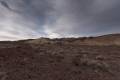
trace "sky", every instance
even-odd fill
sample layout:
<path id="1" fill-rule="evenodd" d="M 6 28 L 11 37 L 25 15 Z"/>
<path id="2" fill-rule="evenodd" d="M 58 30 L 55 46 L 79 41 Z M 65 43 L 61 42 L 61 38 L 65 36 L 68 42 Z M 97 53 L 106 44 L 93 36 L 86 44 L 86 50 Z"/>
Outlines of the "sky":
<path id="1" fill-rule="evenodd" d="M 71 37 L 72 37 L 93 36 L 107 34 L 115 33 L 119 33 L 120 31 L 120 0 L 0 0 L 0 40 L 14 40 L 27 39 L 45 37 L 52 38 Z"/>

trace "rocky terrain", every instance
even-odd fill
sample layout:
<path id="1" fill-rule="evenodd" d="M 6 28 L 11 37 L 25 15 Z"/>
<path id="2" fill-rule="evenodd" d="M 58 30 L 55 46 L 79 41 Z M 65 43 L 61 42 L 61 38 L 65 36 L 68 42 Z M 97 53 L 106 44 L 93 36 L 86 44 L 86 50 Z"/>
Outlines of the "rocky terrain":
<path id="1" fill-rule="evenodd" d="M 120 34 L 109 34 L 111 35 L 107 35 L 95 37 L 90 37 L 74 38 L 70 38 L 52 39 L 46 38 L 34 39 L 15 41 L 1 41 L 0 44 L 0 80 L 120 80 Z"/>

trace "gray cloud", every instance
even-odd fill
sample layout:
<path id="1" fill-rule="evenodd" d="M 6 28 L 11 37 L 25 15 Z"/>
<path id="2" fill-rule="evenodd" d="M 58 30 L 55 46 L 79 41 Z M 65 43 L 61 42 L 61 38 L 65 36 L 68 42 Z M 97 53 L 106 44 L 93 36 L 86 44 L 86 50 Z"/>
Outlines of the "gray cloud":
<path id="1" fill-rule="evenodd" d="M 3 10 L 0 13 L 0 40 L 4 40 L 5 37 L 5 39 L 6 41 L 6 38 L 10 39 L 10 37 L 16 39 L 14 40 L 18 39 L 33 38 L 44 36 L 46 36 L 46 32 L 45 34 L 43 26 L 44 25 L 47 19 L 49 19 L 49 12 L 52 11 L 52 7 L 51 2 L 50 2 L 46 0 L 18 0 L 20 1 L 16 0 L 3 0 L 5 1 L 1 1 L 0 9 Z M 6 36 L 4 37 L 2 36 Z"/>
<path id="2" fill-rule="evenodd" d="M 0 13 L 0 38 L 1 40 L 8 39 L 20 39 L 31 38 L 35 38 L 43 36 L 48 37 L 56 37 L 83 36 L 96 35 L 101 34 L 112 33 L 116 33 L 120 32 L 120 26 L 119 28 L 120 22 L 120 13 L 119 9 L 120 5 L 120 1 L 118 0 L 3 0 L 0 3 L 1 3 L 0 8 L 2 11 Z"/>
<path id="3" fill-rule="evenodd" d="M 56 23 L 52 26 L 55 26 L 55 28 L 50 31 L 52 31 L 61 35 L 61 36 L 64 35 L 64 36 L 75 35 L 93 35 L 109 33 L 113 33 L 120 32 L 120 26 L 119 28 L 120 18 L 119 12 L 120 13 L 119 9 L 120 5 L 120 1 L 118 0 L 60 0 L 62 1 L 57 1 L 59 2 L 56 9 L 59 13 L 60 11 L 60 16 L 56 21 Z"/>
<path id="4" fill-rule="evenodd" d="M 2 5 L 8 9 L 11 10 L 11 9 L 5 1 L 0 1 L 1 5 Z"/>

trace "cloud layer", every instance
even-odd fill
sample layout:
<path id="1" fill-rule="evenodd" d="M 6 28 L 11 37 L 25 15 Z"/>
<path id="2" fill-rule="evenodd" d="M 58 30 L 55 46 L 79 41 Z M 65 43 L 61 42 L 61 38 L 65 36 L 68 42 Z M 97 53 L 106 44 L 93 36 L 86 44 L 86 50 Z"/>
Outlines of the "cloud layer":
<path id="1" fill-rule="evenodd" d="M 0 11 L 1 9 L 0 16 L 0 40 L 14 40 L 31 38 L 48 37 L 54 38 L 59 37 L 67 37 L 86 36 L 92 36 L 101 34 L 114 33 L 119 33 L 120 31 L 120 13 L 119 9 L 120 5 L 120 1 L 118 0 L 0 0 Z"/>

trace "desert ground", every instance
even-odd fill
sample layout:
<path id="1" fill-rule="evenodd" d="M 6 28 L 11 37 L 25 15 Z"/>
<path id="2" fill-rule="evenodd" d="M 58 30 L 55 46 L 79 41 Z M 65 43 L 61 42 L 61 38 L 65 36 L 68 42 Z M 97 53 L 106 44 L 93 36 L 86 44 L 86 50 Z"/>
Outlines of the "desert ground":
<path id="1" fill-rule="evenodd" d="M 118 35 L 108 35 L 96 37 L 84 38 L 72 38 L 52 39 L 45 38 L 35 39 L 26 40 L 14 41 L 1 41 L 0 44 L 0 80 L 120 80 L 120 44 L 119 46 L 120 40 L 120 35 L 116 34 Z"/>

